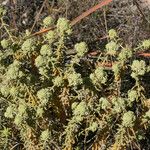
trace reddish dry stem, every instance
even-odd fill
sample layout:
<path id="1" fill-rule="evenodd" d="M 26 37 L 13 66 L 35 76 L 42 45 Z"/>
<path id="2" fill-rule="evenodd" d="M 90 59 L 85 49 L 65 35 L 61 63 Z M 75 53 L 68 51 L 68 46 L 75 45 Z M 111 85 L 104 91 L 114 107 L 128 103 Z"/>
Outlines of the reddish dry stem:
<path id="1" fill-rule="evenodd" d="M 139 53 L 138 55 L 140 56 L 149 57 L 150 57 L 150 53 Z"/>
<path id="2" fill-rule="evenodd" d="M 41 30 L 37 32 L 32 34 L 31 36 L 33 36 L 41 34 L 49 31 L 55 29 L 55 27 L 48 27 L 50 28 L 42 29 Z"/>
<path id="3" fill-rule="evenodd" d="M 86 11 L 77 17 L 72 21 L 71 20 L 71 24 L 70 22 L 71 26 L 73 26 L 80 21 L 92 13 L 96 11 L 96 10 L 101 8 L 102 7 L 107 5 L 111 2 L 113 1 L 111 0 L 102 0 L 100 3 Z M 48 27 L 50 28 L 43 29 L 37 32 L 32 34 L 31 36 L 33 36 L 41 34 L 49 31 L 50 30 L 55 29 L 55 27 Z"/>
<path id="4" fill-rule="evenodd" d="M 100 3 L 86 11 L 72 21 L 71 22 L 72 27 L 74 25 L 80 21 L 84 18 L 86 17 L 97 10 L 97 9 L 101 9 L 100 8 L 107 5 L 111 2 L 113 1 L 111 0 L 102 0 Z"/>

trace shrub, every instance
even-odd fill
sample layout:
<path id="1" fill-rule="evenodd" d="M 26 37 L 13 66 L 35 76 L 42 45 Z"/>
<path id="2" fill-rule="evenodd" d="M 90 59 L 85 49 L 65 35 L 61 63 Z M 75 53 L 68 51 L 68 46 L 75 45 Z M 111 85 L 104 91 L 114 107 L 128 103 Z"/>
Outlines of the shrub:
<path id="1" fill-rule="evenodd" d="M 10 38 L 1 40 L 0 63 L 0 79 L 1 83 L 0 96 L 2 108 L 2 127 L 0 136 L 1 140 L 0 145 L 1 149 L 10 149 L 14 146 L 19 148 L 28 150 L 35 149 L 39 150 L 46 149 L 86 149 L 91 146 L 92 147 L 99 146 L 103 143 L 108 149 L 117 147 L 119 149 L 127 148 L 131 146 L 140 145 L 140 139 L 136 138 L 140 136 L 144 138 L 149 131 L 150 120 L 149 107 L 147 103 L 148 99 L 144 94 L 144 89 L 141 80 L 144 75 L 149 71 L 148 66 L 144 60 L 134 60 L 133 56 L 138 47 L 134 48 L 124 45 L 122 41 L 118 36 L 115 30 L 111 29 L 109 32 L 110 39 L 102 53 L 94 62 L 94 66 L 89 65 L 91 62 L 87 59 L 88 47 L 85 42 L 78 43 L 71 47 L 75 54 L 68 54 L 70 48 L 67 43 L 71 33 L 71 27 L 68 20 L 63 17 L 57 20 L 56 29 L 45 34 L 39 39 L 35 37 L 15 37 L 19 40 L 11 41 Z M 126 91 L 121 91 L 126 77 L 128 81 L 132 79 L 135 81 L 133 87 L 127 86 Z M 50 25 L 53 21 L 46 18 L 43 22 L 45 26 Z M 143 48 L 149 48 L 148 40 L 142 43 Z M 111 63 L 112 68 L 105 66 L 105 63 Z M 146 133 L 142 136 L 141 132 Z M 17 141 L 18 145 L 15 145 Z"/>

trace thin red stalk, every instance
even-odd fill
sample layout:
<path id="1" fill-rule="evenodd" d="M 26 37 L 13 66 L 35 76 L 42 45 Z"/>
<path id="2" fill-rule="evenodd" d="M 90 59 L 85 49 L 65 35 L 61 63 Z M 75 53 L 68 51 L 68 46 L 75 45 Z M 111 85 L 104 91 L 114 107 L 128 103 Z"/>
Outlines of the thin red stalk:
<path id="1" fill-rule="evenodd" d="M 72 21 L 71 22 L 72 27 L 74 25 L 80 21 L 84 18 L 86 17 L 97 10 L 97 9 L 101 9 L 100 8 L 107 5 L 111 2 L 113 1 L 111 0 L 102 0 L 100 3 L 86 11 Z"/>
<path id="2" fill-rule="evenodd" d="M 102 0 L 100 3 L 91 8 L 80 15 L 73 20 L 72 20 L 70 24 L 72 25 L 70 26 L 73 26 L 77 23 L 79 22 L 86 17 L 97 10 L 97 9 L 101 9 L 100 8 L 107 5 L 111 2 L 113 1 L 111 0 Z M 56 27 L 48 27 L 50 28 L 42 29 L 42 30 L 32 34 L 31 36 L 33 36 L 41 34 L 46 32 L 55 28 Z"/>
<path id="3" fill-rule="evenodd" d="M 150 57 L 150 53 L 139 53 L 138 55 L 140 56 L 149 57 Z"/>

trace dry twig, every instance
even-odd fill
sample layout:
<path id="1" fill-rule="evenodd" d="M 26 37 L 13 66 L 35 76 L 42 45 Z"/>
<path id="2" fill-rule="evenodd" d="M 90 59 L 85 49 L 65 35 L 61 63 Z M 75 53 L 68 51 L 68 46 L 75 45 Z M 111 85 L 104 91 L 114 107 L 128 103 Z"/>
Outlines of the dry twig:
<path id="1" fill-rule="evenodd" d="M 100 3 L 86 11 L 77 17 L 72 21 L 71 20 L 71 24 L 70 22 L 71 26 L 73 26 L 89 15 L 102 7 L 107 5 L 111 2 L 113 1 L 111 0 L 102 0 Z M 55 27 L 48 27 L 50 28 L 43 29 L 37 32 L 32 34 L 31 36 L 33 36 L 41 34 L 53 29 L 55 29 Z"/>

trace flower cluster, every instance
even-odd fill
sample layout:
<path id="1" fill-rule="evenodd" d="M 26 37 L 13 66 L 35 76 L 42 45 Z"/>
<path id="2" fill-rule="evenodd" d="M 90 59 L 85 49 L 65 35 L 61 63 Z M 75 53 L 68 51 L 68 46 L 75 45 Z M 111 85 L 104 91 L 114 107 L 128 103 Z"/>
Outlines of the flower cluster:
<path id="1" fill-rule="evenodd" d="M 120 97 L 116 98 L 118 97 L 113 97 L 112 101 L 113 107 L 113 112 L 116 113 L 120 113 L 125 110 L 126 106 L 125 99 L 124 99 Z"/>
<path id="2" fill-rule="evenodd" d="M 110 103 L 106 98 L 102 97 L 99 99 L 99 104 L 101 109 L 102 108 L 104 110 L 108 109 L 111 105 Z"/>
<path id="3" fill-rule="evenodd" d="M 14 119 L 14 124 L 17 124 L 15 125 L 20 126 L 23 121 L 24 118 L 22 117 L 25 117 L 19 114 L 17 114 Z"/>
<path id="4" fill-rule="evenodd" d="M 35 44 L 36 44 L 34 39 L 30 38 L 31 39 L 27 39 L 26 42 L 25 40 L 21 47 L 22 50 L 24 55 L 30 54 L 34 51 L 36 47 Z"/>
<path id="5" fill-rule="evenodd" d="M 120 63 L 115 63 L 114 65 L 113 63 L 112 69 L 114 73 L 115 77 L 116 77 L 120 74 L 121 70 L 121 66 L 122 67 Z"/>
<path id="6" fill-rule="evenodd" d="M 50 131 L 47 129 L 43 131 L 40 136 L 40 140 L 44 142 L 47 142 L 49 139 L 50 135 Z"/>
<path id="7" fill-rule="evenodd" d="M 131 49 L 127 47 L 128 48 L 123 48 L 119 54 L 118 56 L 118 60 L 123 61 L 125 61 L 132 57 L 132 50 Z"/>
<path id="8" fill-rule="evenodd" d="M 145 39 L 142 43 L 142 47 L 145 49 L 146 49 L 150 48 L 150 39 L 146 40 Z"/>
<path id="9" fill-rule="evenodd" d="M 3 49 L 6 49 L 9 45 L 9 41 L 5 39 L 4 38 L 1 42 L 1 45 Z"/>
<path id="10" fill-rule="evenodd" d="M 47 59 L 43 56 L 39 55 L 35 60 L 35 64 L 38 68 L 46 66 L 47 62 Z"/>
<path id="11" fill-rule="evenodd" d="M 45 106 L 49 101 L 51 97 L 52 93 L 50 90 L 50 89 L 45 88 L 43 89 L 42 89 L 37 92 L 37 96 L 40 101 L 40 105 L 43 106 Z"/>
<path id="12" fill-rule="evenodd" d="M 9 86 L 5 84 L 1 84 L 0 91 L 3 96 L 6 97 L 8 96 L 10 91 L 9 90 Z"/>
<path id="13" fill-rule="evenodd" d="M 46 27 L 50 26 L 54 24 L 54 21 L 52 17 L 50 16 L 46 16 L 48 17 L 44 18 L 43 23 L 45 27 Z"/>
<path id="14" fill-rule="evenodd" d="M 35 60 L 35 66 L 39 69 L 39 73 L 44 76 L 46 76 L 48 72 L 48 68 L 49 64 L 48 58 L 41 55 L 39 55 Z"/>
<path id="15" fill-rule="evenodd" d="M 36 116 L 38 117 L 42 117 L 44 112 L 44 109 L 42 107 L 38 107 L 36 111 Z"/>
<path id="16" fill-rule="evenodd" d="M 15 98 L 15 97 L 19 96 L 19 89 L 17 87 L 13 86 L 9 89 L 11 90 L 9 91 L 11 96 Z"/>
<path id="17" fill-rule="evenodd" d="M 35 60 L 35 65 L 38 69 L 40 74 L 44 76 L 47 76 L 47 74 L 50 68 L 51 63 L 50 63 L 52 60 L 52 54 L 53 54 L 51 46 L 47 44 L 46 44 L 42 45 L 42 46 L 40 50 L 40 55 L 37 56 Z"/>
<path id="18" fill-rule="evenodd" d="M 88 130 L 93 131 L 91 132 L 95 132 L 98 128 L 98 123 L 96 122 L 91 122 L 93 123 L 89 126 Z"/>
<path id="19" fill-rule="evenodd" d="M 85 55 L 88 51 L 88 48 L 86 43 L 84 42 L 80 42 L 82 43 L 78 43 L 75 45 L 75 49 L 77 53 L 77 56 L 81 57 Z"/>
<path id="20" fill-rule="evenodd" d="M 46 40 L 50 43 L 48 44 L 51 44 L 55 41 L 56 35 L 55 31 L 50 30 L 50 31 L 47 32 L 45 36 Z"/>
<path id="21" fill-rule="evenodd" d="M 71 27 L 69 22 L 70 21 L 64 18 L 59 18 L 57 22 L 57 26 L 56 24 L 58 35 L 59 33 L 61 37 L 64 33 L 67 33 L 69 35 L 71 32 Z"/>
<path id="22" fill-rule="evenodd" d="M 67 73 L 67 77 L 69 85 L 70 86 L 74 86 L 75 87 L 82 84 L 83 82 L 81 76 L 81 74 L 74 72 L 69 72 L 71 73 Z"/>
<path id="23" fill-rule="evenodd" d="M 53 83 L 55 87 L 56 86 L 59 87 L 63 85 L 64 81 L 63 82 L 63 77 L 61 76 L 57 76 L 57 77 L 53 79 Z"/>
<path id="24" fill-rule="evenodd" d="M 6 73 L 6 80 L 20 79 L 21 78 L 25 75 L 24 74 L 21 70 L 20 72 L 21 63 L 19 61 L 15 60 L 11 65 L 10 64 Z"/>
<path id="25" fill-rule="evenodd" d="M 144 117 L 146 120 L 150 120 L 150 109 L 145 113 Z"/>
<path id="26" fill-rule="evenodd" d="M 144 75 L 146 71 L 146 66 L 145 61 L 141 60 L 140 61 L 138 60 L 134 60 L 131 67 L 132 71 L 132 72 L 131 76 L 136 79 L 137 79 L 137 76 L 142 75 Z"/>
<path id="27" fill-rule="evenodd" d="M 117 37 L 117 33 L 114 29 L 110 29 L 108 33 L 109 37 L 111 40 Z"/>
<path id="28" fill-rule="evenodd" d="M 111 55 L 115 55 L 116 54 L 119 47 L 117 43 L 113 41 L 111 41 L 107 44 L 106 45 L 107 54 Z"/>
<path id="29" fill-rule="evenodd" d="M 128 92 L 128 98 L 130 102 L 133 102 L 137 100 L 138 96 L 138 94 L 136 90 L 131 90 L 129 91 Z"/>
<path id="30" fill-rule="evenodd" d="M 25 103 L 20 103 L 18 107 L 18 114 L 23 115 L 25 114 L 27 107 Z"/>
<path id="31" fill-rule="evenodd" d="M 76 116 L 81 115 L 79 116 L 84 116 L 87 112 L 87 106 L 85 102 L 80 102 L 75 108 L 73 111 L 73 114 Z"/>
<path id="32" fill-rule="evenodd" d="M 42 46 L 40 52 L 41 55 L 44 56 L 51 56 L 52 55 L 52 51 L 51 47 L 47 44 L 46 44 Z"/>
<path id="33" fill-rule="evenodd" d="M 107 75 L 103 68 L 102 67 L 98 67 L 94 72 L 95 73 L 90 74 L 90 79 L 91 79 L 93 84 L 95 85 L 99 85 L 98 86 L 102 84 L 105 84 L 107 80 Z"/>
<path id="34" fill-rule="evenodd" d="M 130 111 L 129 111 L 125 113 L 124 114 L 122 118 L 122 125 L 125 127 L 133 127 L 135 122 L 136 118 L 134 114 L 134 112 Z"/>
<path id="35" fill-rule="evenodd" d="M 13 118 L 14 116 L 14 106 L 10 105 L 11 106 L 8 106 L 6 110 L 4 116 L 5 114 L 5 117 L 9 118 Z"/>

